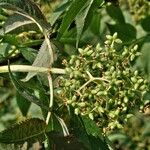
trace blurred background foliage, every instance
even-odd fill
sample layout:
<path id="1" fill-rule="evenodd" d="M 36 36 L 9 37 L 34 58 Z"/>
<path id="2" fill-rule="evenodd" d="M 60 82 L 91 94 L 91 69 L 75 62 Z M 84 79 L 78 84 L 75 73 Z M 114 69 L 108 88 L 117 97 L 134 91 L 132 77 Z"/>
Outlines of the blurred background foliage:
<path id="1" fill-rule="evenodd" d="M 121 1 L 111 0 L 101 1 L 101 5 L 92 5 L 87 15 L 83 8 L 83 12 L 74 18 L 68 21 L 65 17 L 67 16 L 67 11 L 74 0 L 34 0 L 38 5 L 46 18 L 48 23 L 52 26 L 51 31 L 51 40 L 53 44 L 53 48 L 56 52 L 57 60 L 54 65 L 55 67 L 60 66 L 63 59 L 77 53 L 77 47 L 85 47 L 88 45 L 95 45 L 98 43 L 103 43 L 106 34 L 112 34 L 117 32 L 119 37 L 123 42 L 123 46 L 130 46 L 138 44 L 139 48 L 143 55 L 137 59 L 133 66 L 144 72 L 146 78 L 150 79 L 150 6 L 150 0 L 119 0 Z M 36 27 L 31 29 L 29 26 L 23 26 L 14 31 L 12 31 L 5 35 L 2 34 L 2 26 L 6 26 L 11 23 L 11 18 L 8 22 L 7 18 L 12 15 L 12 11 L 0 8 L 0 66 L 7 65 L 8 58 L 12 64 L 32 64 L 43 41 L 43 36 Z M 132 149 L 139 150 L 149 150 L 150 148 L 150 97 L 150 92 L 145 97 L 145 106 L 143 109 L 143 113 L 137 113 L 127 121 L 128 122 L 123 129 L 108 134 L 108 138 L 115 149 L 121 150 L 128 150 Z M 0 131 L 17 121 L 21 120 L 27 115 L 29 118 L 35 116 L 42 117 L 39 107 L 33 104 L 29 109 L 30 104 L 23 103 L 25 100 L 16 92 L 11 83 L 7 74 L 0 74 Z M 30 87 L 30 89 L 34 89 L 34 93 L 39 97 L 43 95 L 40 88 L 41 84 L 36 82 L 36 77 L 34 80 L 26 82 L 26 85 Z M 22 73 L 17 73 L 16 76 L 19 79 L 23 79 L 26 74 Z M 65 27 L 65 21 L 68 22 L 69 27 Z M 99 4 L 100 2 L 95 0 L 95 4 Z M 47 86 L 42 84 L 46 90 Z"/>

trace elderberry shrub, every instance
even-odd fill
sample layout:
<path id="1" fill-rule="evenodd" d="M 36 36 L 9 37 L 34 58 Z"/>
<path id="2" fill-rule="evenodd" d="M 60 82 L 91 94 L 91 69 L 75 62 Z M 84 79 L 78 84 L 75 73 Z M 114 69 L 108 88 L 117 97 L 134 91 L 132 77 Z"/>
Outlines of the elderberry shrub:
<path id="1" fill-rule="evenodd" d="M 107 35 L 104 47 L 101 47 L 99 43 L 95 48 L 89 46 L 84 49 L 78 49 L 79 55 L 72 55 L 69 61 L 64 61 L 66 68 L 66 75 L 59 78 L 59 88 L 57 87 L 55 92 L 66 106 L 73 106 L 75 115 L 86 115 L 93 120 L 102 128 L 104 132 L 112 130 L 116 128 L 122 128 L 125 121 L 133 114 L 135 110 L 139 110 L 144 105 L 143 98 L 144 95 L 148 89 L 148 82 L 144 79 L 143 74 L 132 68 L 131 64 L 141 53 L 137 51 L 138 47 L 136 44 L 133 48 L 124 47 L 122 51 L 116 51 L 115 47 L 123 41 L 117 38 L 117 32 L 113 36 Z"/>

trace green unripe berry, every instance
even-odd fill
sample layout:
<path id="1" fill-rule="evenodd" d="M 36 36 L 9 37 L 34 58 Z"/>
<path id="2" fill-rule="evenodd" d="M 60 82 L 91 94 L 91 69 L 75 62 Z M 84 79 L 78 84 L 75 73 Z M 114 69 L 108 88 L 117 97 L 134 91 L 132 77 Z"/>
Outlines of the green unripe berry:
<path id="1" fill-rule="evenodd" d="M 108 40 L 112 40 L 114 38 L 110 35 L 106 35 L 106 37 Z"/>
<path id="2" fill-rule="evenodd" d="M 97 90 L 93 90 L 92 89 L 91 94 L 96 94 L 97 92 Z"/>
<path id="3" fill-rule="evenodd" d="M 71 82 L 67 81 L 66 80 L 65 85 L 67 87 L 71 85 Z"/>
<path id="4" fill-rule="evenodd" d="M 104 113 L 104 107 L 103 109 L 100 105 L 98 108 L 98 112 L 100 113 Z"/>
<path id="5" fill-rule="evenodd" d="M 70 104 L 74 107 L 77 105 L 75 104 L 77 103 L 73 102 Z"/>
<path id="6" fill-rule="evenodd" d="M 96 50 L 97 52 L 101 52 L 102 50 L 101 46 L 100 48 L 100 44 L 99 42 L 96 46 Z"/>
<path id="7" fill-rule="evenodd" d="M 116 31 L 113 35 L 113 39 L 116 39 L 118 34 L 117 33 Z"/>
<path id="8" fill-rule="evenodd" d="M 70 74 L 70 78 L 73 78 L 74 74 L 72 71 Z"/>
<path id="9" fill-rule="evenodd" d="M 89 94 L 88 98 L 91 99 L 92 98 L 92 94 Z"/>
<path id="10" fill-rule="evenodd" d="M 122 111 L 125 112 L 127 111 L 127 107 L 123 107 Z"/>
<path id="11" fill-rule="evenodd" d="M 117 103 L 118 105 L 122 105 L 120 104 L 123 102 L 119 101 Z"/>
<path id="12" fill-rule="evenodd" d="M 134 86 L 135 91 L 139 86 L 139 84 L 137 82 Z"/>
<path id="13" fill-rule="evenodd" d="M 114 113 L 115 116 L 118 116 L 120 112 L 120 110 L 118 108 Z"/>
<path id="14" fill-rule="evenodd" d="M 109 115 L 111 118 L 115 118 L 115 112 L 113 111 L 112 110 L 109 114 Z"/>
<path id="15" fill-rule="evenodd" d="M 85 107 L 86 105 L 86 103 L 85 102 L 82 102 L 78 103 L 78 106 L 81 107 Z"/>
<path id="16" fill-rule="evenodd" d="M 143 85 L 138 89 L 142 90 L 146 89 L 146 85 Z"/>
<path id="17" fill-rule="evenodd" d="M 123 101 L 125 102 L 123 103 L 128 103 L 129 100 L 127 96 L 125 96 Z"/>
<path id="18" fill-rule="evenodd" d="M 84 51 L 84 55 L 85 54 L 89 51 L 91 47 L 89 46 L 87 47 L 82 51 Z"/>
<path id="19" fill-rule="evenodd" d="M 73 94 L 72 101 L 76 101 L 77 97 L 78 96 L 74 95 Z"/>
<path id="20" fill-rule="evenodd" d="M 88 56 L 90 56 L 93 52 L 93 50 L 89 50 L 86 54 Z"/>
<path id="21" fill-rule="evenodd" d="M 79 53 L 83 55 L 84 51 L 84 50 L 80 48 L 78 49 Z"/>
<path id="22" fill-rule="evenodd" d="M 131 54 L 130 59 L 130 61 L 133 61 L 135 58 L 135 54 Z"/>
<path id="23" fill-rule="evenodd" d="M 134 75 L 137 76 L 138 75 L 138 71 L 136 71 L 138 70 L 134 71 Z"/>
<path id="24" fill-rule="evenodd" d="M 126 107 L 126 104 L 125 103 L 121 103 L 122 108 L 123 107 Z"/>
<path id="25" fill-rule="evenodd" d="M 137 81 L 137 78 L 135 77 L 131 77 L 131 81 L 134 83 L 138 82 Z"/>
<path id="26" fill-rule="evenodd" d="M 128 54 L 129 51 L 125 46 L 122 53 L 123 57 L 124 56 Z"/>
<path id="27" fill-rule="evenodd" d="M 137 82 L 138 84 L 139 82 L 139 84 L 143 82 L 143 79 L 139 79 Z"/>
<path id="28" fill-rule="evenodd" d="M 106 45 L 110 45 L 112 43 L 110 42 L 112 41 L 109 40 L 105 41 L 105 43 Z"/>
<path id="29" fill-rule="evenodd" d="M 99 68 L 102 68 L 102 64 L 100 62 L 95 65 Z"/>
<path id="30" fill-rule="evenodd" d="M 68 100 L 67 103 L 68 105 L 69 103 L 69 105 L 73 103 L 73 101 L 72 100 Z"/>
<path id="31" fill-rule="evenodd" d="M 98 96 L 103 95 L 103 91 L 99 91 L 96 95 Z"/>
<path id="32" fill-rule="evenodd" d="M 73 71 L 71 69 L 66 67 L 65 70 L 67 73 L 71 73 Z"/>
<path id="33" fill-rule="evenodd" d="M 124 127 L 119 123 L 117 123 L 117 128 L 121 129 L 122 128 Z"/>
<path id="34" fill-rule="evenodd" d="M 136 45 L 133 47 L 134 51 L 137 51 L 138 47 L 138 45 Z"/>
<path id="35" fill-rule="evenodd" d="M 113 66 L 111 66 L 110 70 L 112 73 L 115 69 L 115 67 Z"/>
<path id="36" fill-rule="evenodd" d="M 94 119 L 93 113 L 89 113 L 89 115 L 88 115 L 91 120 L 95 120 Z"/>
<path id="37" fill-rule="evenodd" d="M 83 75 L 82 74 L 80 71 L 76 70 L 73 72 L 75 78 L 76 78 Z"/>
<path id="38" fill-rule="evenodd" d="M 75 62 L 75 65 L 78 66 L 80 65 L 80 60 L 78 58 Z"/>
<path id="39" fill-rule="evenodd" d="M 115 39 L 115 42 L 119 44 L 123 43 L 122 42 L 120 39 Z"/>
<path id="40" fill-rule="evenodd" d="M 74 113 L 77 115 L 79 115 L 80 112 L 79 108 L 75 108 Z"/>
<path id="41" fill-rule="evenodd" d="M 141 56 L 143 54 L 140 52 L 136 52 L 135 56 Z"/>

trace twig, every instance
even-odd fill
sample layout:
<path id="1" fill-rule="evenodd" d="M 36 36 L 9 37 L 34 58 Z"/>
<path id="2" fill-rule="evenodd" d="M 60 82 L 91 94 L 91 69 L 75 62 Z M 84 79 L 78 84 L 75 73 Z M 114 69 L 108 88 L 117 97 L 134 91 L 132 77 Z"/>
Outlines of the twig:
<path id="1" fill-rule="evenodd" d="M 54 56 L 53 52 L 50 41 L 47 34 L 43 35 L 45 36 L 45 39 L 47 44 L 50 57 L 50 66 L 53 64 L 54 60 Z"/>
<path id="2" fill-rule="evenodd" d="M 65 74 L 65 70 L 64 69 L 56 68 L 50 68 L 42 67 L 38 67 L 27 65 L 10 65 L 10 68 L 12 72 L 33 72 L 42 73 L 46 73 L 46 74 L 50 72 L 54 74 Z M 7 65 L 5 66 L 0 66 L 0 73 L 6 73 L 10 72 L 8 71 L 8 67 Z"/>
<path id="3" fill-rule="evenodd" d="M 91 75 L 89 71 L 87 71 L 87 73 L 90 79 L 77 90 L 77 94 L 78 92 L 80 95 L 80 91 L 90 83 L 97 80 L 100 81 L 104 81 L 109 83 L 109 81 L 108 80 L 104 78 L 94 77 Z"/>
<path id="4" fill-rule="evenodd" d="M 56 115 L 55 115 L 58 120 L 60 123 L 61 124 L 64 136 L 68 136 L 69 135 L 69 131 L 63 119 L 62 119 Z"/>
<path id="5" fill-rule="evenodd" d="M 50 73 L 48 73 L 48 78 L 50 91 L 50 97 L 49 108 L 51 109 L 53 105 L 53 85 L 52 78 Z M 51 112 L 49 111 L 47 115 L 46 122 L 47 125 L 49 123 L 50 115 L 51 117 Z"/>

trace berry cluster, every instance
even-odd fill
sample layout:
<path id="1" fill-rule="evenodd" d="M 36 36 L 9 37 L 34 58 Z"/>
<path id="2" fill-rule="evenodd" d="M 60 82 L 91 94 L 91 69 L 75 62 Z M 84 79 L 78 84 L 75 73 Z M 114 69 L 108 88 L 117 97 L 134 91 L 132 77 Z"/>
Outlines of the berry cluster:
<path id="1" fill-rule="evenodd" d="M 139 21 L 144 18 L 146 18 L 144 17 L 150 15 L 150 4 L 149 0 L 128 0 L 129 8 L 131 12 L 131 14 L 132 14 L 135 21 Z"/>
<path id="2" fill-rule="evenodd" d="M 117 51 L 117 47 L 122 41 L 117 38 L 116 32 L 113 36 L 107 35 L 106 37 L 105 46 L 103 47 L 99 44 L 94 48 L 89 46 L 84 49 L 78 49 L 79 53 L 78 55 L 72 55 L 69 61 L 65 61 L 66 71 L 66 76 L 60 77 L 59 88 L 56 89 L 56 93 L 66 106 L 73 106 L 75 115 L 88 115 L 92 119 L 97 122 L 98 125 L 104 129 L 111 130 L 115 128 L 121 128 L 124 121 L 136 110 L 140 110 L 140 108 L 143 104 L 143 97 L 146 92 L 148 88 L 148 82 L 143 77 L 141 73 L 131 67 L 131 62 L 135 60 L 137 56 L 141 55 L 141 53 L 137 51 L 138 47 L 137 45 L 131 48 L 124 47 L 122 51 Z"/>

